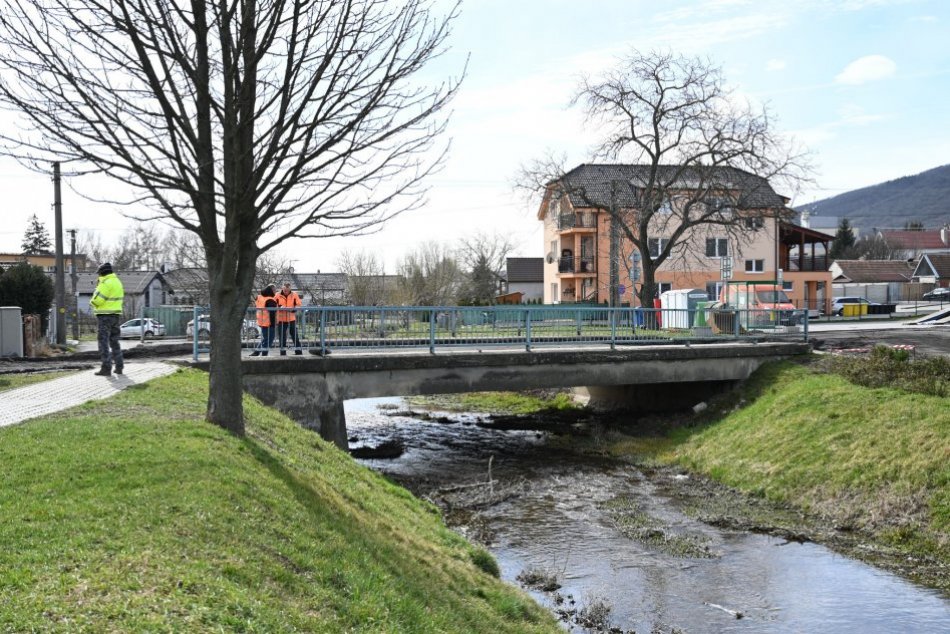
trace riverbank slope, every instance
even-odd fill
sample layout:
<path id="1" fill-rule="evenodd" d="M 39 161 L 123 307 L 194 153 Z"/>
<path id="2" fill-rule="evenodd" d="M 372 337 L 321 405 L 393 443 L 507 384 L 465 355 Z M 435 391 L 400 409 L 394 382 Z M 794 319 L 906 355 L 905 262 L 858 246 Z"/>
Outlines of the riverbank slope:
<path id="1" fill-rule="evenodd" d="M 851 544 L 850 554 L 893 568 L 928 585 L 950 592 L 950 403 L 946 397 L 916 393 L 890 387 L 867 388 L 813 365 L 787 362 L 764 365 L 743 387 L 720 401 L 687 426 L 675 430 L 665 439 L 629 439 L 617 441 L 610 450 L 616 455 L 654 453 L 665 462 L 676 464 L 749 494 L 802 509 L 828 530 L 822 535 L 810 534 L 819 541 Z"/>
<path id="2" fill-rule="evenodd" d="M 0 629 L 6 631 L 93 631 L 546 632 L 558 631 L 555 620 L 524 594 L 500 582 L 492 557 L 444 527 L 437 510 L 367 469 L 286 418 L 248 398 L 245 403 L 248 437 L 237 438 L 203 421 L 207 392 L 206 374 L 184 370 L 108 399 L 0 431 Z"/>

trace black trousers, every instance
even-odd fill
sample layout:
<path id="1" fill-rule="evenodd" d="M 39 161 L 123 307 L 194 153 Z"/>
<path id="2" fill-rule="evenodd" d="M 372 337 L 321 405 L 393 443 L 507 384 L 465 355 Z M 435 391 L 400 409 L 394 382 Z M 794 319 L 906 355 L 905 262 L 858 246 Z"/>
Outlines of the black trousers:
<path id="1" fill-rule="evenodd" d="M 119 323 L 120 315 L 116 314 L 105 314 L 97 316 L 98 329 L 97 334 L 98 346 L 102 368 L 111 370 L 113 363 L 117 370 L 122 370 L 124 363 L 119 337 L 120 333 Z"/>
<path id="2" fill-rule="evenodd" d="M 287 336 L 289 331 L 294 348 L 299 350 L 301 346 L 296 325 L 296 321 L 292 321 L 288 322 L 279 322 L 278 325 L 280 341 L 280 347 L 283 351 L 286 347 Z"/>

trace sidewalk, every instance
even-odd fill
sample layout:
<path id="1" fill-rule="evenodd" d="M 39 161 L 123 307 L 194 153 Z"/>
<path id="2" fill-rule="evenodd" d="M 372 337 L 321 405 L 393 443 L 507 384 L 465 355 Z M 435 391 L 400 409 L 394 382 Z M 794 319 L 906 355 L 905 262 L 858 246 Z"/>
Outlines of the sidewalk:
<path id="1" fill-rule="evenodd" d="M 126 363 L 125 374 L 108 377 L 96 376 L 92 370 L 83 371 L 67 376 L 0 393 L 0 427 L 6 426 L 73 407 L 88 401 L 107 398 L 130 386 L 142 383 L 175 372 L 178 367 L 169 363 L 154 361 Z"/>

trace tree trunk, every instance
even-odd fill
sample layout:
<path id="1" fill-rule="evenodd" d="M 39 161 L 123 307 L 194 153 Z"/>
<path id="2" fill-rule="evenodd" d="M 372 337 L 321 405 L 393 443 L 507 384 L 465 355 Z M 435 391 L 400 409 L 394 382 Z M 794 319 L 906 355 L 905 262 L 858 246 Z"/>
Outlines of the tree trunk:
<path id="1" fill-rule="evenodd" d="M 209 273 L 216 283 L 211 284 L 211 342 L 209 392 L 206 420 L 226 429 L 242 437 L 245 432 L 242 401 L 243 392 L 241 352 L 241 332 L 247 309 L 254 267 L 240 267 L 234 262 L 226 262 L 230 250 L 226 249 L 218 258 L 208 259 Z"/>

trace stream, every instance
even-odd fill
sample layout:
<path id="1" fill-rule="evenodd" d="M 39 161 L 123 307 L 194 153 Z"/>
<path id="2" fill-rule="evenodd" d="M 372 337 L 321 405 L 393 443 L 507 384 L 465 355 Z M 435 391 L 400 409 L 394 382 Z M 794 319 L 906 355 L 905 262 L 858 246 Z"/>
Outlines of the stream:
<path id="1" fill-rule="evenodd" d="M 921 588 L 892 574 L 838 554 L 820 545 L 712 526 L 690 516 L 670 499 L 669 489 L 690 476 L 663 471 L 647 472 L 637 467 L 559 449 L 548 432 L 494 429 L 481 423 L 484 415 L 429 412 L 430 421 L 411 414 L 400 398 L 347 400 L 345 408 L 351 448 L 399 442 L 405 451 L 393 459 L 364 459 L 360 462 L 396 480 L 420 496 L 438 501 L 451 525 L 471 539 L 485 544 L 497 559 L 504 581 L 525 587 L 526 576 L 556 581 L 560 588 L 546 591 L 526 586 L 534 598 L 560 616 L 566 630 L 654 633 L 739 632 L 950 632 L 950 602 L 938 592 Z"/>

